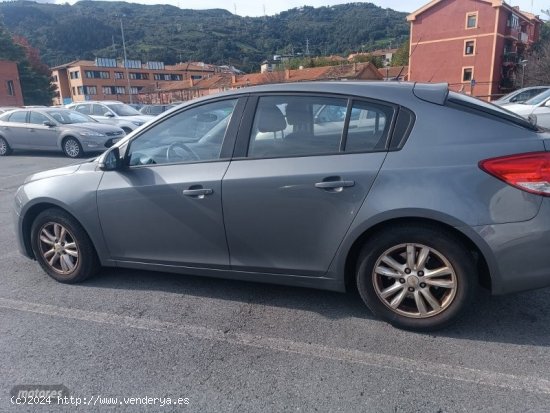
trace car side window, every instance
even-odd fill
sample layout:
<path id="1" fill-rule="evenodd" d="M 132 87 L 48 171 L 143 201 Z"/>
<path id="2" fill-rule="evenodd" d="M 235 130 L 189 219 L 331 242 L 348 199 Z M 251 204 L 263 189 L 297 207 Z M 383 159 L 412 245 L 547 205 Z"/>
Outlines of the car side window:
<path id="1" fill-rule="evenodd" d="M 394 111 L 393 107 L 367 102 L 353 102 L 352 115 L 349 123 L 346 143 L 345 148 L 345 152 L 366 152 L 385 149 L 385 146 L 388 136 Z"/>
<path id="2" fill-rule="evenodd" d="M 93 107 L 92 111 L 92 115 L 97 116 L 105 116 L 106 113 L 111 112 L 105 106 L 97 104 L 94 104 Z"/>
<path id="3" fill-rule="evenodd" d="M 233 99 L 205 104 L 179 112 L 163 120 L 142 133 L 131 142 L 127 156 L 130 166 L 173 163 L 208 161 L 219 159 L 227 128 L 236 105 L 238 99 Z"/>
<path id="4" fill-rule="evenodd" d="M 29 123 L 33 124 L 42 125 L 43 125 L 44 122 L 50 121 L 51 120 L 44 115 L 40 113 L 31 111 L 30 114 Z"/>
<path id="5" fill-rule="evenodd" d="M 340 144 L 344 128 L 347 106 L 347 99 L 312 96 L 268 96 L 260 98 L 256 109 L 253 126 L 248 149 L 248 157 L 263 158 L 301 156 L 334 153 L 339 152 Z"/>
<path id="6" fill-rule="evenodd" d="M 89 115 L 91 114 L 91 105 L 82 104 L 74 107 L 74 111 L 75 110 L 81 113 Z"/>
<path id="7" fill-rule="evenodd" d="M 26 111 L 19 111 L 12 113 L 9 117 L 8 121 L 10 122 L 19 123 L 26 123 L 26 117 L 28 112 Z"/>

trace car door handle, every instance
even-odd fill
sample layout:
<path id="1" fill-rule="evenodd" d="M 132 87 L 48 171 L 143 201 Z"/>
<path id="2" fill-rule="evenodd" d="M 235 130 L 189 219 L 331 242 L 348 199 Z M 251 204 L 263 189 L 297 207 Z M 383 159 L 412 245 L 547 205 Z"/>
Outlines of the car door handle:
<path id="1" fill-rule="evenodd" d="M 207 195 L 211 195 L 213 192 L 213 190 L 208 188 L 198 188 L 190 187 L 190 189 L 183 190 L 183 194 L 187 196 L 194 197 L 201 199 L 205 197 Z"/>
<path id="2" fill-rule="evenodd" d="M 335 181 L 331 180 L 329 181 L 325 181 L 319 182 L 315 184 L 315 187 L 321 189 L 341 189 L 345 187 L 351 187 L 355 185 L 355 182 L 351 180 L 339 180 Z"/>

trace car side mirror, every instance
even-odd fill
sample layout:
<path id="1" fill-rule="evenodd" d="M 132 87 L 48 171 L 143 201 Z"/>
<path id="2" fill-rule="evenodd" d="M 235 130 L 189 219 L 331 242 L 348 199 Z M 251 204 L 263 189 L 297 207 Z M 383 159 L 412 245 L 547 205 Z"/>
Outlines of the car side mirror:
<path id="1" fill-rule="evenodd" d="M 119 147 L 113 147 L 106 153 L 99 165 L 100 169 L 107 171 L 111 171 L 118 170 L 122 169 L 123 165 L 123 160 L 120 155 Z"/>
<path id="2" fill-rule="evenodd" d="M 546 107 L 550 107 L 550 100 L 548 100 L 545 104 Z"/>
<path id="3" fill-rule="evenodd" d="M 536 115 L 534 114 L 529 114 L 527 118 L 530 124 L 534 127 L 538 126 L 537 125 L 538 120 Z"/>
<path id="4" fill-rule="evenodd" d="M 49 121 L 44 121 L 43 124 L 45 126 L 50 127 L 54 127 L 57 125 L 53 122 Z"/>
<path id="5" fill-rule="evenodd" d="M 111 118 L 114 117 L 113 113 L 109 112 L 107 112 L 103 115 L 106 117 L 107 117 Z"/>

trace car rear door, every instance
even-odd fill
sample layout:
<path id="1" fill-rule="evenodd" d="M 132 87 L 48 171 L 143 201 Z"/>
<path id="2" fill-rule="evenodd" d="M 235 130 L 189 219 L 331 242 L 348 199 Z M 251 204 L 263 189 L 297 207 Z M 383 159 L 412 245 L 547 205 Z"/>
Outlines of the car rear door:
<path id="1" fill-rule="evenodd" d="M 290 95 L 262 95 L 250 99 L 237 143 L 235 156 L 223 180 L 223 208 L 232 269 L 246 271 L 321 276 L 325 274 L 338 248 L 374 181 L 387 153 L 387 146 L 397 108 L 389 104 L 327 95 L 296 96 Z M 371 133 L 362 130 L 348 130 L 352 111 L 355 116 L 368 117 L 368 112 L 375 113 L 385 121 L 377 123 L 383 128 Z M 346 120 L 336 119 L 331 125 L 329 119 L 323 119 L 324 130 L 315 127 L 315 114 L 320 106 L 335 112 L 342 110 L 346 115 Z M 290 129 L 292 133 L 285 135 L 281 132 Z"/>
<path id="2" fill-rule="evenodd" d="M 19 110 L 10 114 L 5 123 L 1 127 L 2 135 L 4 135 L 8 142 L 11 148 L 15 149 L 20 148 L 28 148 L 29 144 L 27 129 L 28 111 L 23 110 Z"/>

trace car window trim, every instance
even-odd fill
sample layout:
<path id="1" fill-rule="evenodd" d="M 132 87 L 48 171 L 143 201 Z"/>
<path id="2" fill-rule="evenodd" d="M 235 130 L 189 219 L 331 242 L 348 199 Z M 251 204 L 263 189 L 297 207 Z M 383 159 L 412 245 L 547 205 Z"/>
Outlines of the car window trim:
<path id="1" fill-rule="evenodd" d="M 179 110 L 170 114 L 169 116 L 159 119 L 141 131 L 124 144 L 126 147 L 124 151 L 123 162 L 126 169 L 130 169 L 148 167 L 155 167 L 169 165 L 195 164 L 200 163 L 225 162 L 230 161 L 232 156 L 236 139 L 235 129 L 239 127 L 247 101 L 249 95 L 240 95 L 236 96 L 226 96 L 210 100 L 198 102 L 195 104 L 186 105 Z M 130 151 L 132 142 L 157 125 L 167 119 L 178 115 L 184 111 L 191 110 L 209 104 L 232 100 L 237 100 L 228 126 L 225 133 L 219 159 L 203 160 L 196 160 L 158 164 L 136 165 L 130 165 Z"/>
<path id="2" fill-rule="evenodd" d="M 241 123 L 234 152 L 231 159 L 238 160 L 280 159 L 302 157 L 339 155 L 365 153 L 376 153 L 389 151 L 390 143 L 393 137 L 397 115 L 399 111 L 400 105 L 391 102 L 375 99 L 346 94 L 315 92 L 262 92 L 252 93 L 249 98 Z M 319 97 L 327 98 L 346 99 L 347 105 L 346 118 L 340 141 L 340 146 L 338 152 L 328 152 L 305 155 L 301 154 L 284 156 L 262 157 L 249 157 L 248 153 L 254 120 L 256 113 L 257 106 L 261 97 L 270 97 L 273 96 Z M 351 111 L 355 102 L 361 102 L 388 107 L 393 109 L 393 111 L 390 128 L 386 137 L 384 148 L 366 151 L 348 151 L 342 150 L 342 143 L 345 134 L 347 142 L 347 133 L 351 116 Z"/>

